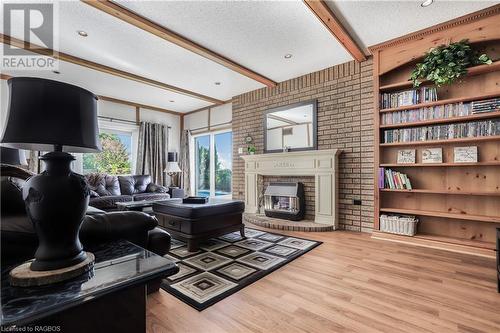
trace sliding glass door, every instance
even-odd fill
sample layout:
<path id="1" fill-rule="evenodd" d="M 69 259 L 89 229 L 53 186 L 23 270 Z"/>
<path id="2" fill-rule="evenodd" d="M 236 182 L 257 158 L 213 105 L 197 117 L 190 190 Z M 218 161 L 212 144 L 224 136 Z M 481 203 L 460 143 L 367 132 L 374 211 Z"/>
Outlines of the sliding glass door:
<path id="1" fill-rule="evenodd" d="M 194 155 L 195 161 L 194 176 L 195 182 L 195 194 L 198 196 L 224 196 L 231 197 L 232 171 L 232 131 L 222 131 L 208 134 L 199 135 L 194 137 Z"/>
<path id="2" fill-rule="evenodd" d="M 195 174 L 196 196 L 210 196 L 210 167 L 211 163 L 210 152 L 210 146 L 211 141 L 210 139 L 210 135 L 201 136 L 195 137 Z"/>

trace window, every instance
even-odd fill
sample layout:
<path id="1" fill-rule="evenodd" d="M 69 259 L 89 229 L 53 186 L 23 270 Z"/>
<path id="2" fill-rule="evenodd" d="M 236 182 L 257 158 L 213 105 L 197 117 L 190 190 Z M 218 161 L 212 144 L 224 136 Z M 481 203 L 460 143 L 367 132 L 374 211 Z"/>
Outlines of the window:
<path id="1" fill-rule="evenodd" d="M 114 175 L 129 174 L 133 173 L 134 169 L 133 146 L 134 133 L 129 131 L 113 130 L 108 128 L 104 129 L 102 127 L 99 136 L 103 150 L 99 153 L 83 153 L 83 174 L 86 174 L 96 172 Z"/>
<path id="2" fill-rule="evenodd" d="M 223 132 L 217 132 L 195 136 L 193 144 L 194 148 L 194 182 L 195 194 L 198 196 L 230 196 L 232 183 L 232 131 L 225 131 Z"/>

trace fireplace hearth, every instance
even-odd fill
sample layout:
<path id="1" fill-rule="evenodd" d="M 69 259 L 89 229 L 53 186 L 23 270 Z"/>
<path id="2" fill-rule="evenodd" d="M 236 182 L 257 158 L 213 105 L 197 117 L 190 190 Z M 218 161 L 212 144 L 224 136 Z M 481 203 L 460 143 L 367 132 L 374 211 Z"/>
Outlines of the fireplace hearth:
<path id="1" fill-rule="evenodd" d="M 272 182 L 267 187 L 264 194 L 264 211 L 266 216 L 275 218 L 279 218 L 294 221 L 299 221 L 303 219 L 305 214 L 305 200 L 304 185 L 299 182 Z"/>

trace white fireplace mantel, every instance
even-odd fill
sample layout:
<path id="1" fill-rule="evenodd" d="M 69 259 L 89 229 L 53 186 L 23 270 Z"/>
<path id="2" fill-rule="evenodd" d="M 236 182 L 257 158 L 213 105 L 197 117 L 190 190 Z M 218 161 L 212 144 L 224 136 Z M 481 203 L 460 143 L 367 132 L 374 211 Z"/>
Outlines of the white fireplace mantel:
<path id="1" fill-rule="evenodd" d="M 338 156 L 342 150 L 332 149 L 330 150 L 321 150 L 278 153 L 247 155 L 242 156 L 245 162 L 245 212 L 250 213 L 257 213 L 259 209 L 258 204 L 259 195 L 258 190 L 258 175 L 271 176 L 315 176 L 315 222 L 324 224 L 333 225 L 336 230 L 338 226 L 337 211 Z"/>

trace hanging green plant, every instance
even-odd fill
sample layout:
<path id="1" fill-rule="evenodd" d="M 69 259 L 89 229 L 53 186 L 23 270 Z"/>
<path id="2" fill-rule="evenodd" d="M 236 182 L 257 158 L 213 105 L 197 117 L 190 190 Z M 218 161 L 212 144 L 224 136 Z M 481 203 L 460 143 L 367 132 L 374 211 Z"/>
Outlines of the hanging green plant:
<path id="1" fill-rule="evenodd" d="M 467 74 L 467 67 L 483 64 L 491 64 L 492 60 L 485 54 L 478 55 L 477 51 L 472 49 L 467 39 L 447 45 L 441 45 L 431 49 L 425 55 L 423 63 L 417 63 L 415 68 L 412 72 L 409 80 L 413 82 L 414 87 L 418 87 L 421 83 L 421 79 L 432 81 L 439 87 L 446 84 L 451 84 L 457 79 Z"/>

